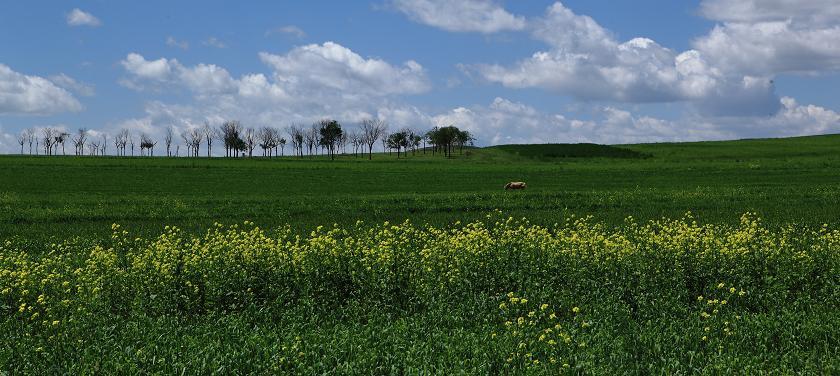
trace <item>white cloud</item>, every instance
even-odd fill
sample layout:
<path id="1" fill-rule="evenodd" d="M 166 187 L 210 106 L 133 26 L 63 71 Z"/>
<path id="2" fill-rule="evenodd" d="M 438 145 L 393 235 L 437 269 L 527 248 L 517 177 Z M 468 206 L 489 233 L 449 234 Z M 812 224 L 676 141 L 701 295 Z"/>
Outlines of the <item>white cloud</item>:
<path id="1" fill-rule="evenodd" d="M 694 47 L 703 53 L 710 62 L 725 71 L 751 75 L 774 75 L 784 73 L 815 73 L 840 70 L 840 20 L 833 26 L 819 27 L 797 24 L 789 20 L 754 23 L 727 23 L 715 27 L 709 34 L 694 41 Z"/>
<path id="2" fill-rule="evenodd" d="M 495 1 L 491 0 L 460 0 L 456 1 L 442 0 L 393 0 L 392 5 L 398 10 L 418 22 L 445 30 L 459 32 L 467 32 L 472 31 L 484 33 L 493 33 L 508 30 L 521 30 L 525 28 L 526 24 L 524 17 L 514 15 L 508 12 Z"/>
<path id="3" fill-rule="evenodd" d="M 176 47 L 181 49 L 186 50 L 189 48 L 189 43 L 186 41 L 179 41 L 173 37 L 172 36 L 168 36 L 166 40 L 166 45 L 172 47 Z"/>
<path id="4" fill-rule="evenodd" d="M 296 26 L 292 25 L 287 25 L 277 28 L 271 29 L 265 32 L 265 36 L 269 36 L 275 34 L 282 34 L 293 37 L 298 38 L 302 38 L 306 36 L 306 33 L 300 28 Z"/>
<path id="5" fill-rule="evenodd" d="M 82 96 L 93 96 L 95 93 L 95 89 L 93 85 L 78 81 L 70 77 L 63 73 L 51 76 L 48 78 L 55 84 L 65 89 Z"/>
<path id="6" fill-rule="evenodd" d="M 702 51 L 692 50 L 678 53 L 646 38 L 636 38 L 623 42 L 617 41 L 613 35 L 588 16 L 578 15 L 558 2 L 548 8 L 544 17 L 533 22 L 533 36 L 549 44 L 550 50 L 537 52 L 512 66 L 490 65 L 477 65 L 473 67 L 484 79 L 513 88 L 540 88 L 586 100 L 601 100 L 630 103 L 688 102 L 710 115 L 761 115 L 774 112 L 781 107 L 772 85 L 757 83 L 768 82 L 772 79 L 757 72 L 753 74 L 722 69 Z M 727 105 L 733 103 L 746 104 L 742 106 Z"/>
<path id="7" fill-rule="evenodd" d="M 182 66 L 174 59 L 170 60 L 163 58 L 151 61 L 145 59 L 142 55 L 135 53 L 129 53 L 125 59 L 121 61 L 121 65 L 131 74 L 140 79 L 151 80 L 159 82 L 164 82 L 171 79 L 173 71 Z"/>
<path id="8" fill-rule="evenodd" d="M 227 48 L 227 44 L 223 42 L 215 37 L 209 37 L 209 38 L 203 41 L 202 44 L 206 46 L 223 49 L 223 48 Z"/>
<path id="9" fill-rule="evenodd" d="M 689 115 L 676 120 L 669 120 L 635 114 L 629 111 L 610 106 L 598 108 L 590 119 L 575 119 L 559 114 L 543 113 L 527 105 L 498 97 L 488 106 L 459 107 L 431 117 L 431 123 L 442 126 L 455 125 L 468 130 L 476 136 L 481 145 L 516 143 L 541 143 L 554 142 L 567 143 L 588 142 L 606 144 L 618 144 L 652 142 L 714 140 L 760 137 L 786 137 L 840 132 L 840 113 L 814 105 L 800 106 L 794 99 L 786 97 L 782 99 L 782 109 L 772 116 L 738 117 L 709 117 Z"/>
<path id="10" fill-rule="evenodd" d="M 71 93 L 43 77 L 26 75 L 14 71 L 9 67 L 0 63 L 0 114 L 31 114 L 44 115 L 65 112 L 76 112 L 82 110 L 82 105 Z"/>
<path id="11" fill-rule="evenodd" d="M 338 43 L 326 42 L 322 45 L 312 44 L 296 48 L 284 55 L 276 55 L 264 52 L 260 53 L 260 59 L 274 69 L 274 76 L 277 82 L 304 90 L 315 87 L 327 90 L 337 90 L 349 95 L 360 93 L 367 95 L 380 96 L 392 94 L 413 94 L 427 91 L 430 87 L 424 68 L 417 62 L 410 60 L 398 67 L 376 58 L 365 58 Z"/>
<path id="12" fill-rule="evenodd" d="M 833 0 L 703 0 L 700 6 L 701 14 L 710 19 L 727 22 L 752 23 L 782 21 L 792 20 L 796 23 L 806 23 L 815 24 L 836 23 L 840 17 L 840 2 Z"/>
<path id="13" fill-rule="evenodd" d="M 86 26 L 97 27 L 102 24 L 100 20 L 91 14 L 83 11 L 75 7 L 71 12 L 67 14 L 66 19 L 67 24 L 71 26 Z"/>

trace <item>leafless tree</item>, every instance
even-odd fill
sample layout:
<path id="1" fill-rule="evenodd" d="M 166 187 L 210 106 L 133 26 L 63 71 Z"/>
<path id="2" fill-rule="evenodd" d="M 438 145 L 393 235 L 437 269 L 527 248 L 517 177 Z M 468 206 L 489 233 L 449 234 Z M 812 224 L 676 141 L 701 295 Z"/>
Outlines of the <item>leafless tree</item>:
<path id="1" fill-rule="evenodd" d="M 135 146 L 135 140 L 133 136 L 129 133 L 127 132 L 126 134 L 128 144 L 129 143 L 131 150 L 131 154 L 132 158 L 134 156 Z"/>
<path id="2" fill-rule="evenodd" d="M 72 141 L 75 147 L 75 155 L 82 155 L 84 152 L 84 146 L 87 140 L 88 134 L 88 130 L 85 128 L 79 128 L 75 136 L 72 137 Z"/>
<path id="3" fill-rule="evenodd" d="M 261 127 L 258 132 L 256 136 L 259 142 L 259 146 L 263 151 L 263 156 L 272 157 L 272 153 L 276 147 L 278 142 L 275 129 L 268 127 Z"/>
<path id="4" fill-rule="evenodd" d="M 244 130 L 244 136 L 243 140 L 247 148 L 248 156 L 249 158 L 252 157 L 254 148 L 257 146 L 257 136 L 256 132 L 253 128 L 249 127 Z"/>
<path id="5" fill-rule="evenodd" d="M 55 140 L 54 140 L 56 145 L 60 144 L 62 149 L 62 155 L 66 155 L 65 148 L 65 142 L 70 136 L 70 134 L 66 132 L 61 131 L 57 131 L 55 136 Z M 57 151 L 56 149 L 56 153 L 57 155 Z"/>
<path id="6" fill-rule="evenodd" d="M 97 154 L 99 150 L 99 143 L 96 141 L 92 141 L 87 144 L 88 146 L 88 151 L 89 155 L 93 156 L 97 155 Z"/>
<path id="7" fill-rule="evenodd" d="M 25 131 L 21 131 L 17 137 L 17 142 L 21 145 L 20 154 L 23 155 L 24 153 L 24 145 L 27 141 L 28 139 L 28 135 L 26 131 L 24 130 Z"/>
<path id="8" fill-rule="evenodd" d="M 192 156 L 197 157 L 199 156 L 199 151 L 203 138 L 204 133 L 202 129 L 195 127 L 197 128 L 192 128 L 189 132 L 189 139 L 190 147 L 192 148 L 193 152 Z"/>
<path id="9" fill-rule="evenodd" d="M 295 151 L 295 154 L 302 158 L 303 156 L 304 134 L 303 127 L 297 124 L 293 124 L 287 128 L 287 132 L 289 136 L 292 146 Z"/>
<path id="10" fill-rule="evenodd" d="M 207 145 L 207 154 L 208 158 L 211 157 L 212 148 L 212 144 L 214 139 L 218 138 L 218 131 L 213 127 L 208 123 L 210 122 L 205 121 L 202 131 L 204 135 L 204 139 Z"/>
<path id="11" fill-rule="evenodd" d="M 45 152 L 46 155 L 52 155 L 52 149 L 54 145 L 56 132 L 53 128 L 49 127 L 45 127 L 47 128 L 42 129 L 42 139 Z"/>
<path id="12" fill-rule="evenodd" d="M 358 130 L 352 130 L 347 133 L 347 138 L 349 139 L 349 143 L 352 145 L 354 157 L 358 157 L 359 150 L 363 144 L 362 140 L 362 136 Z"/>
<path id="13" fill-rule="evenodd" d="M 369 156 L 369 160 L 372 159 L 372 150 L 374 145 L 380 138 L 384 140 L 384 136 L 387 129 L 387 124 L 382 119 L 366 119 L 362 121 L 362 143 L 368 145 Z"/>
<path id="14" fill-rule="evenodd" d="M 24 130 L 25 135 L 26 135 L 29 148 L 29 154 L 31 155 L 33 151 L 32 144 L 33 146 L 33 142 L 35 142 L 37 138 L 34 130 L 30 129 L 26 129 L 27 130 Z M 36 153 L 37 151 L 37 145 L 36 147 Z"/>
<path id="15" fill-rule="evenodd" d="M 114 145 L 117 150 L 117 155 L 125 156 L 125 149 L 130 137 L 129 130 L 123 129 L 115 136 L 114 141 Z"/>
<path id="16" fill-rule="evenodd" d="M 101 155 L 106 155 L 107 147 L 107 137 L 108 137 L 106 133 L 102 133 L 102 142 L 100 147 L 101 149 Z"/>
<path id="17" fill-rule="evenodd" d="M 308 154 L 311 157 L 313 154 L 313 149 L 318 145 L 319 135 L 319 123 L 316 122 L 311 125 L 309 129 L 305 131 L 304 136 L 304 142 L 307 148 Z"/>
<path id="18" fill-rule="evenodd" d="M 172 155 L 171 150 L 172 142 L 174 134 L 174 130 L 172 126 L 170 125 L 167 129 L 164 138 L 165 148 L 166 146 L 167 157 L 171 157 Z"/>

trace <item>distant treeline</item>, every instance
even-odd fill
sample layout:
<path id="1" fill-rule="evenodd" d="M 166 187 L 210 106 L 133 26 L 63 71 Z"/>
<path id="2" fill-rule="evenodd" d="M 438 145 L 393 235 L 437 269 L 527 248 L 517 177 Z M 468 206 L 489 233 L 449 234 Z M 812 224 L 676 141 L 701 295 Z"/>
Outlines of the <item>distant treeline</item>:
<path id="1" fill-rule="evenodd" d="M 455 149 L 462 153 L 464 146 L 472 146 L 475 139 L 472 134 L 455 126 L 436 127 L 425 132 L 403 127 L 389 134 L 387 122 L 379 119 L 367 119 L 351 129 L 344 129 L 337 120 L 325 119 L 309 125 L 294 124 L 283 129 L 267 126 L 258 128 L 246 127 L 236 120 L 226 121 L 216 127 L 207 122 L 203 126 L 187 128 L 177 136 L 174 127 L 168 127 L 162 139 L 166 157 L 199 157 L 203 146 L 207 157 L 212 157 L 213 145 L 222 145 L 225 157 L 254 157 L 254 151 L 259 148 L 263 157 L 285 156 L 285 146 L 290 146 L 292 154 L 299 157 L 318 155 L 328 155 L 333 160 L 336 154 L 352 154 L 357 157 L 366 154 L 371 160 L 374 147 L 381 142 L 383 152 L 396 153 L 397 158 L 422 150 L 450 157 Z M 72 146 L 74 155 L 107 156 L 153 156 L 159 141 L 145 132 L 133 133 L 125 128 L 109 138 L 108 134 L 83 128 L 72 134 L 52 127 L 37 129 L 26 129 L 19 133 L 17 140 L 20 147 L 20 154 L 25 154 L 27 145 L 29 155 L 59 155 L 67 155 L 67 146 Z M 109 154 L 109 144 L 114 146 Z"/>

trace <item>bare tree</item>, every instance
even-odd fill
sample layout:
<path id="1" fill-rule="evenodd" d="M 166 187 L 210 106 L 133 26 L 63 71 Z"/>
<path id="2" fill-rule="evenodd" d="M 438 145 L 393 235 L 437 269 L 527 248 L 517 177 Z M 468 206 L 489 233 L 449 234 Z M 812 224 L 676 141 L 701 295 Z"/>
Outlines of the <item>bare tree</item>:
<path id="1" fill-rule="evenodd" d="M 75 155 L 83 155 L 84 151 L 84 146 L 87 140 L 88 134 L 88 130 L 85 128 L 79 128 L 75 136 L 72 137 L 72 141 L 75 147 Z"/>
<path id="2" fill-rule="evenodd" d="M 185 155 L 189 157 L 193 155 L 192 149 L 192 145 L 190 137 L 190 133 L 189 130 L 183 130 L 180 135 L 187 150 Z"/>
<path id="3" fill-rule="evenodd" d="M 46 155 L 52 155 L 52 149 L 54 145 L 56 132 L 53 128 L 49 127 L 45 127 L 47 128 L 42 129 L 42 139 L 45 152 Z"/>
<path id="4" fill-rule="evenodd" d="M 135 146 L 135 140 L 130 133 L 126 132 L 127 142 L 129 143 L 131 150 L 131 154 L 132 158 L 134 156 Z"/>
<path id="5" fill-rule="evenodd" d="M 304 134 L 302 126 L 294 124 L 287 128 L 287 132 L 291 141 L 293 149 L 295 150 L 295 154 L 302 158 L 303 154 Z"/>
<path id="6" fill-rule="evenodd" d="M 277 139 L 277 145 L 279 146 L 281 154 L 281 156 L 284 156 L 284 148 L 287 142 L 288 141 L 284 138 L 280 137 L 278 141 Z M 276 132 L 276 134 L 279 138 L 279 132 Z M 276 155 L 276 150 L 275 153 Z"/>
<path id="7" fill-rule="evenodd" d="M 26 131 L 24 130 L 25 131 L 21 131 L 17 137 L 17 142 L 21 145 L 20 154 L 23 155 L 24 153 L 24 145 L 27 141 L 28 139 L 28 135 Z"/>
<path id="8" fill-rule="evenodd" d="M 311 157 L 313 154 L 313 149 L 318 145 L 319 133 L 319 123 L 316 122 L 311 125 L 309 129 L 304 132 L 304 143 L 307 148 L 307 154 Z"/>
<path id="9" fill-rule="evenodd" d="M 65 141 L 69 138 L 70 134 L 66 132 L 60 131 L 58 131 L 55 137 L 55 143 L 56 145 L 60 144 L 62 149 L 62 155 L 66 155 L 65 148 Z M 56 149 L 56 153 L 57 155 L 57 151 Z"/>
<path id="10" fill-rule="evenodd" d="M 108 134 L 106 133 L 102 133 L 102 143 L 99 147 L 100 155 L 105 155 L 105 152 L 109 151 L 108 150 Z"/>
<path id="11" fill-rule="evenodd" d="M 275 129 L 268 127 L 261 127 L 258 132 L 256 136 L 259 142 L 259 146 L 263 151 L 263 156 L 271 157 L 273 152 L 276 147 L 278 142 Z"/>
<path id="12" fill-rule="evenodd" d="M 209 122 L 205 121 L 202 131 L 204 135 L 204 139 L 207 145 L 207 158 L 211 157 L 212 147 L 213 140 L 218 137 L 218 133 L 216 129 L 209 124 Z"/>
<path id="13" fill-rule="evenodd" d="M 99 143 L 96 141 L 92 141 L 87 144 L 88 146 L 88 151 L 89 155 L 93 156 L 97 155 L 97 154 L 99 150 Z"/>
<path id="14" fill-rule="evenodd" d="M 192 156 L 197 157 L 199 156 L 199 151 L 203 138 L 204 133 L 202 129 L 195 127 L 197 128 L 192 128 L 189 132 L 189 137 L 190 147 L 192 148 L 193 152 Z"/>
<path id="15" fill-rule="evenodd" d="M 107 147 L 107 134 L 103 132 L 102 136 L 101 151 L 101 155 L 106 155 Z"/>
<path id="16" fill-rule="evenodd" d="M 36 135 L 34 130 L 30 129 L 26 129 L 27 130 L 24 130 L 25 135 L 26 135 L 29 148 L 29 154 L 31 155 L 33 151 L 32 145 L 36 140 Z M 36 147 L 36 153 L 37 151 L 37 145 Z"/>
<path id="17" fill-rule="evenodd" d="M 171 148 L 174 134 L 174 130 L 172 126 L 170 125 L 167 129 L 165 134 L 164 137 L 164 141 L 166 149 L 167 157 L 172 157 Z"/>
<path id="18" fill-rule="evenodd" d="M 387 128 L 387 124 L 381 119 L 366 119 L 362 121 L 362 142 L 368 146 L 369 156 L 369 160 L 372 159 L 372 150 L 375 143 L 381 138 L 383 138 Z"/>
<path id="19" fill-rule="evenodd" d="M 114 141 L 114 145 L 117 150 L 117 154 L 122 156 L 126 155 L 125 149 L 130 137 L 129 130 L 123 129 L 115 136 Z M 133 151 L 133 145 L 132 148 Z"/>
<path id="20" fill-rule="evenodd" d="M 257 144 L 257 136 L 256 132 L 253 128 L 249 127 L 244 130 L 244 136 L 243 140 L 247 148 L 249 158 L 253 156 L 253 151 Z"/>

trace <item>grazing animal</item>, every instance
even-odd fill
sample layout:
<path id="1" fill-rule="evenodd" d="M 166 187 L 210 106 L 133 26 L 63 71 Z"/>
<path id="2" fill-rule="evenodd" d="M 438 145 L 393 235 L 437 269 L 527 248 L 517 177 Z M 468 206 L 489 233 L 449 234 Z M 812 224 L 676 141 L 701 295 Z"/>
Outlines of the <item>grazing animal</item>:
<path id="1" fill-rule="evenodd" d="M 527 188 L 527 184 L 524 182 L 509 182 L 504 186 L 505 190 L 512 189 L 523 189 Z"/>

